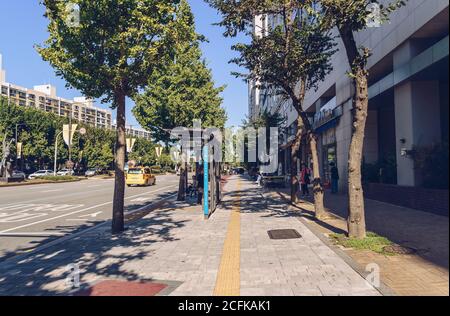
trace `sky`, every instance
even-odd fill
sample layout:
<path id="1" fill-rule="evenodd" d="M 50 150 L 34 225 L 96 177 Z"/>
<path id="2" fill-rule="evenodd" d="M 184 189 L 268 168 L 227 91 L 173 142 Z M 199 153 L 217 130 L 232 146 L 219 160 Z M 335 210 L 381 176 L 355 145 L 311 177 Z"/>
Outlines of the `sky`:
<path id="1" fill-rule="evenodd" d="M 41 58 L 34 48 L 34 45 L 43 43 L 48 36 L 47 29 L 47 20 L 43 17 L 44 9 L 39 0 L 0 0 L 0 30 L 2 30 L 2 38 L 0 42 L 0 52 L 3 56 L 3 67 L 6 71 L 6 82 L 29 88 L 38 85 L 49 83 L 56 86 L 58 96 L 69 100 L 81 95 L 80 92 L 66 87 L 66 81 L 56 76 L 53 68 Z M 248 100 L 246 83 L 229 74 L 238 67 L 227 62 L 236 55 L 230 48 L 235 43 L 246 39 L 238 37 L 234 39 L 224 38 L 222 34 L 224 30 L 211 24 L 219 21 L 220 17 L 215 10 L 210 8 L 203 0 L 189 0 L 196 19 L 197 32 L 206 36 L 209 42 L 202 44 L 202 50 L 209 67 L 213 72 L 213 77 L 217 86 L 226 85 L 226 89 L 223 94 L 224 101 L 223 105 L 227 112 L 229 119 L 226 126 L 238 126 L 248 113 Z M 132 100 L 127 100 L 127 125 L 138 125 L 131 112 L 133 105 Z M 98 101 L 97 106 L 107 109 L 108 105 L 102 105 Z"/>

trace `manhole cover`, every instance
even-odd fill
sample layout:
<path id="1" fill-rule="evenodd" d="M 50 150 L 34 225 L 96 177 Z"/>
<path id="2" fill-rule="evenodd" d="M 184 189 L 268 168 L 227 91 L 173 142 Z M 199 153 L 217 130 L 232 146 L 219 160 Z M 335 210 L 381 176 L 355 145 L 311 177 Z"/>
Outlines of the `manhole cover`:
<path id="1" fill-rule="evenodd" d="M 296 230 L 292 229 L 284 229 L 282 230 L 274 230 L 268 231 L 268 234 L 271 239 L 276 240 L 295 239 L 303 238 L 302 237 Z"/>
<path id="2" fill-rule="evenodd" d="M 405 247 L 398 245 L 391 245 L 383 248 L 384 251 L 388 253 L 395 254 L 409 255 L 417 253 L 417 250 L 409 247 Z"/>

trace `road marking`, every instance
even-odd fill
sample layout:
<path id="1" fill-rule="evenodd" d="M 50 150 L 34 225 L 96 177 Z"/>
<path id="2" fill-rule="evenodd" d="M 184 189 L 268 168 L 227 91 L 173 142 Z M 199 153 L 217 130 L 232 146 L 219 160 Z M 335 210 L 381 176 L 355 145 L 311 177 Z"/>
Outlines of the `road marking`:
<path id="1" fill-rule="evenodd" d="M 61 236 L 65 236 L 66 234 L 67 233 L 53 232 L 17 232 L 13 233 L 0 233 L 0 236 L 7 237 L 44 237 Z"/>
<path id="2" fill-rule="evenodd" d="M 240 205 L 241 201 L 239 192 L 240 190 L 240 180 L 238 180 L 237 187 L 238 194 L 233 204 L 232 212 L 230 218 L 227 235 L 225 241 L 215 287 L 214 296 L 240 296 L 240 225 L 241 227 L 240 218 Z"/>
<path id="3" fill-rule="evenodd" d="M 145 197 L 143 198 L 138 198 L 131 201 L 132 202 L 145 202 L 151 199 L 150 197 L 146 198 Z"/>
<path id="4" fill-rule="evenodd" d="M 12 228 L 2 231 L 0 231 L 0 234 L 2 234 L 23 228 L 28 227 L 46 222 L 65 217 L 84 212 L 100 207 L 108 205 L 114 203 L 111 201 L 89 207 L 78 211 L 73 212 L 50 218 L 35 222 L 20 226 Z M 146 192 L 146 193 L 133 196 L 131 196 L 125 199 L 126 200 L 132 199 L 143 195 L 151 193 L 155 193 L 168 188 L 169 188 L 174 186 L 168 186 L 155 191 L 150 192 Z"/>
<path id="5" fill-rule="evenodd" d="M 80 216 L 81 218 L 90 217 L 94 218 L 103 213 L 103 211 L 101 211 L 96 213 L 84 215 Z"/>
<path id="6" fill-rule="evenodd" d="M 53 190 L 41 191 L 41 193 L 48 193 L 57 192 L 61 192 L 65 190 L 63 189 L 55 189 Z"/>

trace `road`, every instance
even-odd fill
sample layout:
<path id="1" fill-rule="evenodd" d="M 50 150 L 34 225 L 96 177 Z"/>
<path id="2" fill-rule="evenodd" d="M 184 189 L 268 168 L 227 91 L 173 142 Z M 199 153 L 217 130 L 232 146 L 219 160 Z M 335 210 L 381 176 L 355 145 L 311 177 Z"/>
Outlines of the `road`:
<path id="1" fill-rule="evenodd" d="M 0 262 L 9 257 L 27 252 L 55 239 L 87 229 L 95 225 L 111 219 L 114 179 L 90 179 L 79 182 L 12 187 L 0 188 Z M 126 188 L 125 207 L 126 213 L 146 206 L 175 194 L 178 187 L 178 177 L 171 175 L 158 176 L 156 185 L 149 187 L 136 187 Z"/>

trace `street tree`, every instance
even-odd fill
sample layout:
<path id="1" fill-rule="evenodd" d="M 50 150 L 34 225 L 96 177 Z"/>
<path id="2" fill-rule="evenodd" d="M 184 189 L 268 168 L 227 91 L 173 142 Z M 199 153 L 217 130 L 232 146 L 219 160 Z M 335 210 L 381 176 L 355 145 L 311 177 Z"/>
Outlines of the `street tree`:
<path id="1" fill-rule="evenodd" d="M 323 195 L 323 190 L 320 177 L 319 160 L 317 146 L 317 140 L 308 114 L 303 107 L 306 90 L 316 88 L 318 83 L 324 79 L 331 69 L 330 59 L 334 52 L 334 42 L 329 32 L 322 29 L 320 10 L 316 1 L 254 0 L 243 0 L 238 2 L 231 0 L 207 0 L 213 7 L 219 10 L 223 18 L 219 25 L 225 27 L 225 36 L 236 36 L 240 31 L 251 37 L 251 42 L 247 44 L 237 44 L 233 48 L 241 55 L 231 61 L 249 70 L 247 74 L 235 73 L 260 88 L 269 90 L 283 102 L 290 101 L 298 114 L 296 136 L 292 145 L 291 158 L 291 199 L 293 203 L 297 202 L 298 181 L 297 172 L 297 163 L 303 135 L 307 136 L 313 158 L 314 196 L 316 217 L 320 217 L 324 214 Z M 264 24 L 269 17 L 276 22 L 271 25 L 258 28 L 258 24 Z M 259 18 L 261 23 L 257 23 Z"/>
<path id="2" fill-rule="evenodd" d="M 366 234 L 364 195 L 362 184 L 362 158 L 369 100 L 368 91 L 368 84 L 369 72 L 366 66 L 371 53 L 370 47 L 358 47 L 354 34 L 373 26 L 378 26 L 389 19 L 390 14 L 405 4 L 406 0 L 379 1 L 375 0 L 356 0 L 352 1 L 342 0 L 320 0 L 324 15 L 323 24 L 326 30 L 336 27 L 345 48 L 350 68 L 349 75 L 353 82 L 355 94 L 353 100 L 353 125 L 352 136 L 349 153 L 348 166 L 349 215 L 348 220 L 348 233 L 350 237 L 365 238 Z"/>
<path id="3" fill-rule="evenodd" d="M 180 4 L 179 23 L 184 26 L 184 41 L 176 46 L 176 57 L 166 68 L 153 72 L 149 79 L 147 87 L 144 93 L 136 98 L 136 105 L 133 112 L 141 126 L 151 131 L 155 140 L 164 142 L 167 146 L 172 142 L 170 132 L 173 128 L 182 127 L 193 127 L 194 120 L 200 120 L 203 126 L 221 128 L 226 124 L 226 112 L 221 106 L 223 100 L 220 95 L 225 87 L 216 87 L 210 70 L 203 59 L 199 45 L 204 38 L 195 31 L 194 17 L 187 1 L 182 0 Z M 187 164 L 183 162 L 179 190 L 179 199 L 183 200 L 185 196 L 187 176 Z"/>
<path id="4" fill-rule="evenodd" d="M 149 78 L 155 70 L 163 67 L 166 60 L 173 58 L 173 49 L 183 34 L 178 34 L 177 17 L 179 0 L 101 0 L 97 1 L 85 0 L 43 0 L 49 22 L 48 29 L 49 37 L 43 45 L 37 47 L 38 53 L 56 69 L 56 74 L 66 80 L 68 85 L 79 90 L 88 97 L 101 98 L 104 103 L 112 102 L 112 108 L 117 109 L 117 132 L 115 166 L 115 182 L 113 206 L 112 231 L 116 235 L 124 230 L 125 157 L 126 151 L 126 97 L 133 97 L 148 84 Z M 79 19 L 73 19 L 73 3 L 79 7 Z"/>

